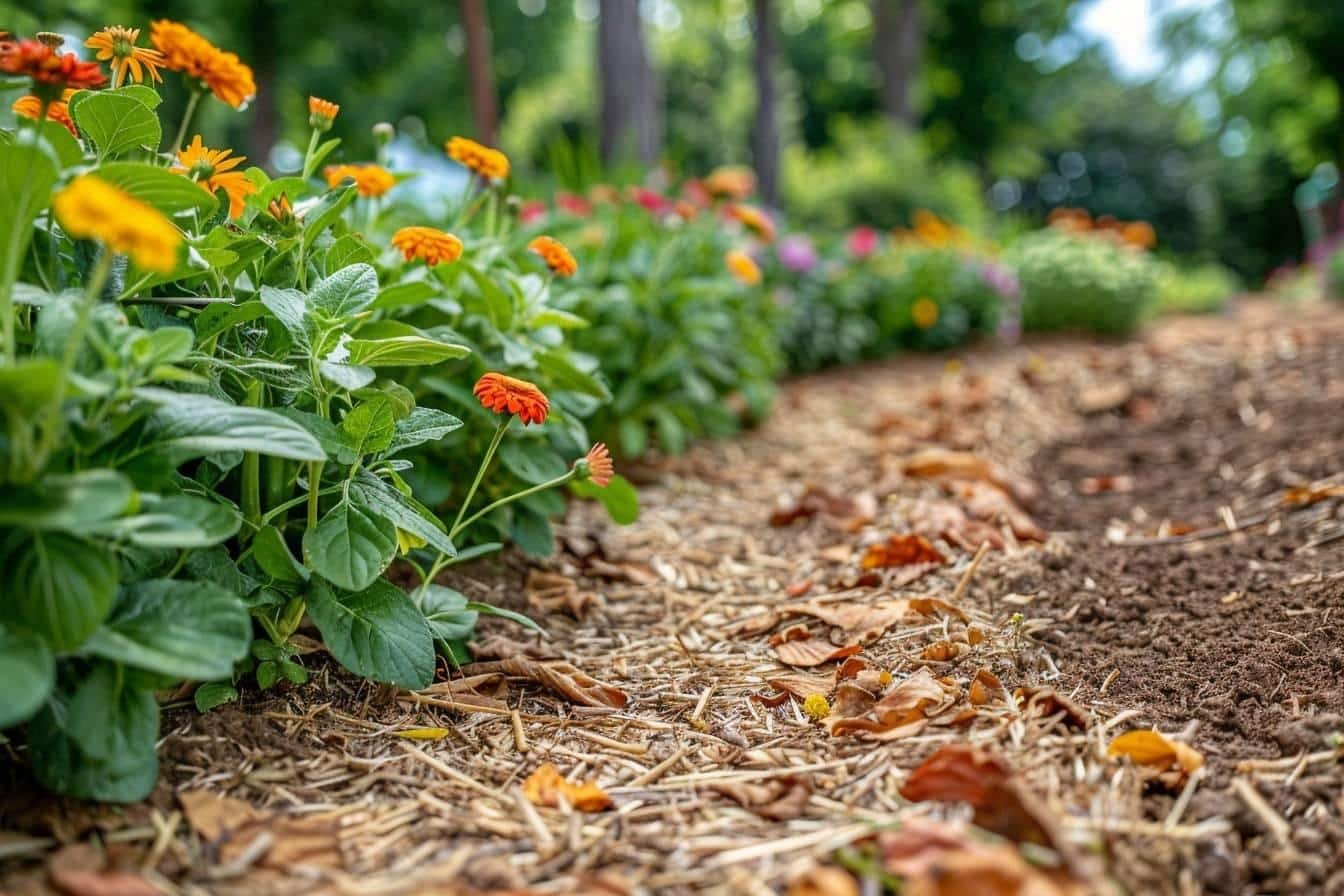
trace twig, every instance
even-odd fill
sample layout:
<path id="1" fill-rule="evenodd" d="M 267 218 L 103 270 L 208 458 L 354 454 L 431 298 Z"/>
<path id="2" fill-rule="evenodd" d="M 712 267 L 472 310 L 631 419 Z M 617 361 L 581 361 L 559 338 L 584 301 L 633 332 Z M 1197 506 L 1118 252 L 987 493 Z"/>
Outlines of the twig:
<path id="1" fill-rule="evenodd" d="M 1284 846 L 1291 848 L 1291 827 L 1264 798 L 1247 778 L 1236 777 L 1231 781 L 1232 787 L 1247 806 L 1260 820 L 1266 829 Z"/>

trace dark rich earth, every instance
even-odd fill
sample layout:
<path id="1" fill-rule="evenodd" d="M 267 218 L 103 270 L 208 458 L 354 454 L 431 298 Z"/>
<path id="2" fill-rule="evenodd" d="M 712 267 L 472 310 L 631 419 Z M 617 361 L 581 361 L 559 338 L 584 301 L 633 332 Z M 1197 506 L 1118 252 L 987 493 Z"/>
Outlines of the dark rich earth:
<path id="1" fill-rule="evenodd" d="M 1212 776 L 1186 812 L 1187 821 L 1220 814 L 1233 820 L 1235 844 L 1217 843 L 1200 848 L 1198 877 L 1206 893 L 1344 893 L 1344 798 L 1336 765 L 1306 767 L 1293 782 L 1259 790 L 1293 826 L 1297 856 L 1275 842 L 1226 786 L 1241 760 L 1291 758 L 1323 750 L 1344 730 L 1344 504 L 1332 499 L 1293 509 L 1284 504 L 1285 491 L 1344 471 L 1344 344 L 1278 345 L 1257 359 L 1180 371 L 1184 380 L 1167 389 L 1160 374 L 1149 377 L 1144 422 L 1124 410 L 1093 418 L 1078 436 L 1044 449 L 1035 459 L 1035 475 L 1053 497 L 1038 519 L 1056 531 L 1067 531 L 1067 550 L 1041 558 L 1035 585 L 1040 589 L 1031 612 L 1058 620 L 1046 635 L 1065 679 L 1078 684 L 1078 696 L 1096 706 L 1141 707 L 1140 721 L 1183 736 L 1207 756 Z M 1105 534 L 1119 527 L 1128 539 L 1194 529 L 1175 543 L 1113 544 Z M 1129 477 L 1120 490 L 1087 496 L 1079 486 L 1091 477 Z M 1160 820 L 1171 802 L 1163 797 L 1152 809 Z"/>

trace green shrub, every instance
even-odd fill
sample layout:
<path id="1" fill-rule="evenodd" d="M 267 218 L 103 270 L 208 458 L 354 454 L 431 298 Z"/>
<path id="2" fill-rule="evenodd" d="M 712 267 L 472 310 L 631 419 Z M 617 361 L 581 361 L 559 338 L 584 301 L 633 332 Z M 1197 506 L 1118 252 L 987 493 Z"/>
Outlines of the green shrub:
<path id="1" fill-rule="evenodd" d="M 1105 235 L 1074 234 L 1050 227 L 1024 236 L 1012 248 L 1006 260 L 1016 269 L 1021 284 L 1023 328 L 1027 330 L 1078 330 L 1117 335 L 1134 331 L 1158 296 L 1158 270 L 1150 255 L 1140 250 L 1122 245 Z"/>
<path id="2" fill-rule="evenodd" d="M 1157 310 L 1162 313 L 1214 313 L 1223 309 L 1229 300 L 1240 288 L 1240 281 L 1232 271 L 1217 263 L 1185 266 L 1172 262 L 1161 262 L 1159 266 L 1159 278 Z"/>
<path id="3" fill-rule="evenodd" d="M 1325 277 L 1328 297 L 1338 300 L 1344 301 L 1344 245 L 1330 253 L 1326 262 Z"/>

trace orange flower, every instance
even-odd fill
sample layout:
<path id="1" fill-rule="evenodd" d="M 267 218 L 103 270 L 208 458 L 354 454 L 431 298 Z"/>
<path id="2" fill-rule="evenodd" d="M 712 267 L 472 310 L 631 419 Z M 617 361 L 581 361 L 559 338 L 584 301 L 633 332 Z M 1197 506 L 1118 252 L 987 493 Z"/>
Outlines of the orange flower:
<path id="1" fill-rule="evenodd" d="M 67 103 L 62 100 L 54 100 L 48 105 L 46 116 L 48 120 L 57 122 L 67 129 L 73 136 L 78 137 L 78 133 L 70 117 Z M 26 95 L 15 101 L 12 106 L 12 111 L 18 116 L 34 120 L 38 118 L 41 111 L 42 102 L 36 95 Z"/>
<path id="2" fill-rule="evenodd" d="M 13 75 L 28 76 L 33 80 L 33 91 L 42 99 L 53 99 L 65 88 L 81 89 L 99 87 L 106 83 L 106 78 L 101 72 L 97 63 L 80 61 L 74 54 L 60 54 L 51 46 L 41 41 L 29 39 L 20 41 L 6 41 L 0 44 L 0 72 Z"/>
<path id="3" fill-rule="evenodd" d="M 308 100 L 310 115 L 309 122 L 311 127 L 324 132 L 330 129 L 340 110 L 339 105 L 318 97 L 310 96 Z"/>
<path id="4" fill-rule="evenodd" d="M 89 37 L 85 43 L 86 47 L 97 50 L 96 58 L 101 61 L 110 61 L 114 76 L 114 85 L 125 84 L 127 73 L 134 82 L 141 83 L 147 76 L 155 82 L 163 81 L 157 67 L 165 64 L 164 56 L 156 50 L 135 46 L 141 30 L 117 26 L 109 26 Z"/>
<path id="5" fill-rule="evenodd" d="M 452 234 L 429 227 L 413 226 L 402 228 L 395 232 L 391 239 L 391 244 L 402 252 L 406 261 L 411 261 L 417 259 L 425 261 L 428 266 L 432 267 L 442 262 L 454 262 L 462 255 L 463 245 L 460 239 Z"/>
<path id="6" fill-rule="evenodd" d="M 599 442 L 592 446 L 586 456 L 576 463 L 575 467 L 580 481 L 591 481 L 599 487 L 606 488 L 615 474 L 614 465 L 607 447 L 604 443 Z"/>
<path id="7" fill-rule="evenodd" d="M 268 203 L 267 210 L 268 214 L 280 224 L 287 225 L 294 223 L 296 219 L 291 203 L 286 193 L 282 191 L 279 195 Z"/>
<path id="8" fill-rule="evenodd" d="M 911 311 L 913 321 L 920 330 L 929 330 L 937 323 L 940 313 L 938 305 L 928 297 L 920 297 L 914 304 Z"/>
<path id="9" fill-rule="evenodd" d="M 367 198 L 377 198 L 386 194 L 396 183 L 395 178 L 388 170 L 376 164 L 344 164 L 328 166 L 323 170 L 329 187 L 334 188 L 347 178 L 354 179 L 358 195 Z"/>
<path id="10" fill-rule="evenodd" d="M 501 180 L 509 177 L 510 165 L 507 156 L 499 150 L 491 148 L 468 138 L 456 136 L 446 141 L 445 150 L 448 156 L 487 180 Z"/>
<path id="11" fill-rule="evenodd" d="M 1126 244 L 1141 249 L 1151 249 L 1156 245 L 1157 239 L 1154 229 L 1149 223 L 1142 221 L 1124 223 L 1120 229 L 1121 238 Z"/>
<path id="12" fill-rule="evenodd" d="M 739 249 L 734 249 L 725 254 L 725 264 L 734 277 L 745 285 L 752 286 L 760 283 L 762 278 L 761 270 L 754 260 L 745 252 Z"/>
<path id="13" fill-rule="evenodd" d="M 151 40 L 163 57 L 163 66 L 195 80 L 208 89 L 219 99 L 235 109 L 242 107 L 255 96 L 256 88 L 252 70 L 233 53 L 220 50 L 209 41 L 186 26 L 169 20 L 159 20 L 152 23 Z"/>
<path id="14" fill-rule="evenodd" d="M 715 170 L 702 182 L 702 186 L 712 197 L 739 200 L 746 199 L 754 192 L 756 185 L 755 173 L 745 166 L 725 166 Z"/>
<path id="15" fill-rule="evenodd" d="M 535 384 L 494 372 L 488 372 L 479 379 L 474 388 L 473 393 L 485 408 L 501 414 L 517 415 L 524 425 L 545 422 L 549 412 L 549 400 Z"/>
<path id="16" fill-rule="evenodd" d="M 258 188 L 244 173 L 232 170 L 247 159 L 240 156 L 231 157 L 231 150 L 206 148 L 199 133 L 193 139 L 190 145 L 177 153 L 178 164 L 171 169 L 185 175 L 196 182 L 211 195 L 222 188 L 230 199 L 229 218 L 237 218 L 242 214 L 245 197 L 256 192 Z"/>
<path id="17" fill-rule="evenodd" d="M 752 206 L 741 204 L 733 204 L 728 209 L 727 213 L 730 218 L 739 222 L 745 228 L 759 239 L 768 243 L 773 241 L 776 235 L 774 223 L 766 213 Z"/>
<path id="18" fill-rule="evenodd" d="M 573 276 L 577 272 L 578 266 L 577 262 L 572 254 L 563 244 L 551 237 L 543 235 L 535 238 L 528 245 L 528 249 L 542 258 L 552 272 L 558 276 L 565 277 Z"/>

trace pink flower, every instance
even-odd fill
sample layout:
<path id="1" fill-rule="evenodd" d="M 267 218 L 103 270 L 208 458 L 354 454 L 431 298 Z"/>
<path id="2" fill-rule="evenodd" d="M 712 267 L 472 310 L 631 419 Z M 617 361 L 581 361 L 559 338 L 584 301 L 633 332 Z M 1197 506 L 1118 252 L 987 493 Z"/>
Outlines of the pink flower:
<path id="1" fill-rule="evenodd" d="M 810 239 L 800 234 L 794 234 L 786 237 L 779 242 L 777 252 L 781 265 L 792 272 L 799 273 L 806 273 L 814 269 L 819 261 L 818 254 Z"/>
<path id="2" fill-rule="evenodd" d="M 629 188 L 629 197 L 652 214 L 661 215 L 668 211 L 670 204 L 668 199 L 655 191 L 639 186 L 633 186 Z"/>
<path id="3" fill-rule="evenodd" d="M 577 217 L 586 218 L 592 214 L 593 208 L 591 203 L 579 195 L 565 191 L 558 191 L 555 196 L 556 207 L 567 214 Z"/>
<path id="4" fill-rule="evenodd" d="M 518 215 L 520 223 L 524 225 L 529 225 L 540 221 L 546 218 L 548 211 L 546 204 L 542 201 L 538 200 L 531 200 L 523 203 L 519 208 Z"/>
<path id="5" fill-rule="evenodd" d="M 864 226 L 851 230 L 846 239 L 847 249 L 852 256 L 859 259 L 867 258 L 876 252 L 879 247 L 880 239 L 879 233 L 876 229 Z"/>

